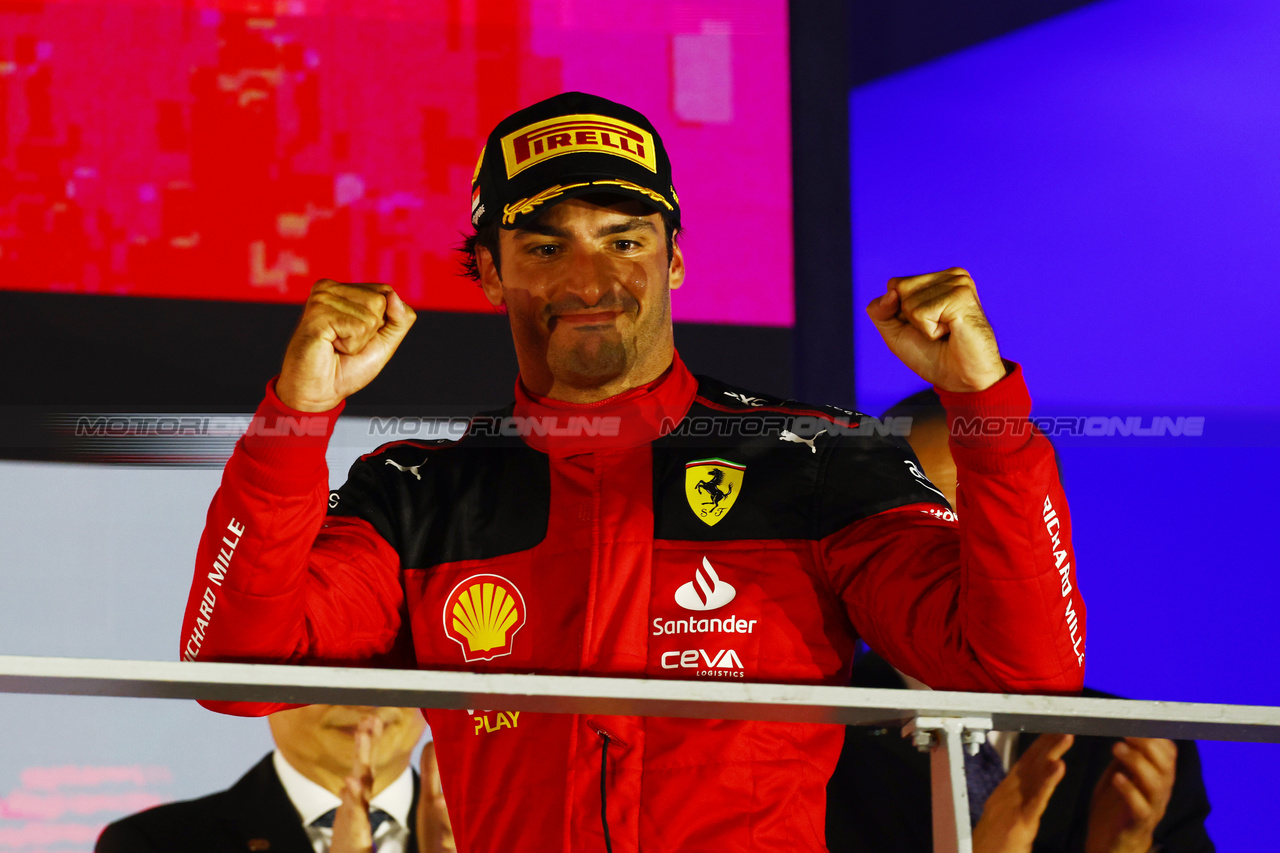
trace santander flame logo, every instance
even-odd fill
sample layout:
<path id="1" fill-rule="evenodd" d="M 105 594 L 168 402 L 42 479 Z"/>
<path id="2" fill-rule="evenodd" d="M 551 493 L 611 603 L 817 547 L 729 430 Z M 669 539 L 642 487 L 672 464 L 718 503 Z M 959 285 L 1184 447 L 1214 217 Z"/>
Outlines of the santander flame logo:
<path id="1" fill-rule="evenodd" d="M 693 581 L 684 584 L 678 588 L 674 596 L 677 604 L 686 610 L 697 611 L 709 611 L 724 606 L 734 599 L 737 590 L 730 584 L 720 579 L 708 559 L 704 555 L 701 568 L 695 569 L 695 577 Z"/>

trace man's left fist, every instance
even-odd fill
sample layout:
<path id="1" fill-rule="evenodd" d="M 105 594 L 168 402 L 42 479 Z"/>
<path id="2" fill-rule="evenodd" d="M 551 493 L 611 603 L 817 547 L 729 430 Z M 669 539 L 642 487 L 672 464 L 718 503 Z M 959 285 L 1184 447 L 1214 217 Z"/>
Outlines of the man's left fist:
<path id="1" fill-rule="evenodd" d="M 975 392 L 985 390 L 1006 375 L 993 332 L 979 302 L 974 281 L 963 268 L 952 268 L 941 272 L 889 279 L 886 293 L 871 302 L 865 309 L 892 352 L 924 380 L 944 390 L 954 392 Z"/>

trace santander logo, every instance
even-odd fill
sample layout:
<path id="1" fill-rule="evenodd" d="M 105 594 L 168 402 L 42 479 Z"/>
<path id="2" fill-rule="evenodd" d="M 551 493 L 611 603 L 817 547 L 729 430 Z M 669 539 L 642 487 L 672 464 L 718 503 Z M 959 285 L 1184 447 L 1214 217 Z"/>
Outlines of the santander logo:
<path id="1" fill-rule="evenodd" d="M 695 581 L 687 582 L 678 588 L 674 597 L 677 604 L 686 610 L 697 611 L 709 611 L 724 606 L 733 600 L 736 594 L 736 589 L 726 581 L 720 579 L 708 559 L 704 555 L 701 568 L 695 569 Z"/>

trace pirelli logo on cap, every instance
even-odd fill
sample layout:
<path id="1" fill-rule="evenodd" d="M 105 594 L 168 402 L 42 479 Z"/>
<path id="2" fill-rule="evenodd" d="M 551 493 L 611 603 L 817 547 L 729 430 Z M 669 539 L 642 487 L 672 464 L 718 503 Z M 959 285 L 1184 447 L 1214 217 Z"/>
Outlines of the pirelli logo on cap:
<path id="1" fill-rule="evenodd" d="M 574 114 L 537 122 L 503 137 L 501 141 L 508 179 L 536 164 L 560 155 L 580 152 L 603 153 L 623 157 L 639 164 L 657 174 L 655 148 L 652 135 L 639 127 L 617 119 L 591 114 Z"/>

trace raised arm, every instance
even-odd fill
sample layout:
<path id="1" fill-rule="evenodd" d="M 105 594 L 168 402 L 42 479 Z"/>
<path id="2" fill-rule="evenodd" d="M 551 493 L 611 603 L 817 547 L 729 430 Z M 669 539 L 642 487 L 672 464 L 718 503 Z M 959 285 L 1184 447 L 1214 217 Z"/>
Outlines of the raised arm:
<path id="1" fill-rule="evenodd" d="M 899 669 L 937 689 L 1015 692 L 1074 692 L 1083 684 L 1085 610 L 1076 583 L 1069 519 L 1050 445 L 1025 419 L 1031 405 L 1017 367 L 998 384 L 957 404 L 944 395 L 950 419 L 998 418 L 1011 427 L 1002 435 L 952 437 L 960 487 L 958 512 L 951 513 L 940 493 L 932 493 L 932 503 L 910 503 L 852 522 L 822 541 L 824 557 L 856 630 L 878 652 Z M 890 491 L 907 496 L 922 492 L 908 448 L 898 449 L 901 483 Z"/>
<path id="2" fill-rule="evenodd" d="M 238 442 L 210 508 L 198 550 L 195 573 L 183 623 L 180 654 L 184 660 L 230 660 L 250 662 L 395 663 L 405 658 L 405 634 L 401 631 L 403 604 L 397 553 L 366 519 L 325 517 L 329 496 L 325 450 L 344 399 L 369 382 L 388 361 L 414 319 L 413 312 L 386 285 L 345 285 L 323 279 L 313 289 L 290 344 L 280 378 L 271 382 L 247 432 Z M 210 706 L 229 713 L 265 714 L 284 706 L 251 703 L 217 703 Z"/>
<path id="3" fill-rule="evenodd" d="M 1004 364 L 968 273 L 958 268 L 940 273 L 890 280 L 887 293 L 868 305 L 868 312 L 893 352 L 937 389 L 946 408 L 959 484 L 958 520 L 935 505 L 903 506 L 853 522 L 824 541 L 823 549 L 855 626 L 873 647 L 898 668 L 939 689 L 1065 692 L 1078 690 L 1083 681 L 1085 612 L 1076 581 L 1067 507 L 1049 443 L 1029 423 L 1030 399 L 1018 367 Z"/>

